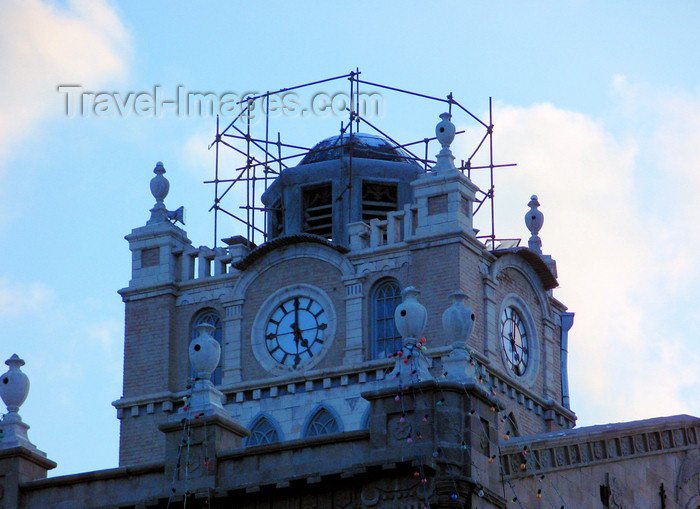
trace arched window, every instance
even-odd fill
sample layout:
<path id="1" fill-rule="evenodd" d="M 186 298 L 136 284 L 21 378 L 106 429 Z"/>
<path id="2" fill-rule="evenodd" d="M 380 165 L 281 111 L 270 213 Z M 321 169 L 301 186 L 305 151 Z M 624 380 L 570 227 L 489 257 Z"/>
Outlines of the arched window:
<path id="1" fill-rule="evenodd" d="M 395 308 L 401 303 L 401 289 L 397 281 L 392 279 L 387 279 L 378 284 L 371 293 L 371 355 L 373 359 L 384 358 L 400 350 L 402 346 L 402 339 L 395 326 L 394 317 Z"/>
<path id="2" fill-rule="evenodd" d="M 506 428 L 508 435 L 512 437 L 516 437 L 520 436 L 518 427 L 517 422 L 513 413 L 511 411 L 508 415 L 506 422 Z"/>
<path id="3" fill-rule="evenodd" d="M 218 364 L 211 377 L 211 380 L 214 385 L 220 385 L 222 381 L 222 367 L 223 355 L 222 332 L 222 323 L 218 312 L 216 310 L 210 309 L 205 309 L 196 314 L 192 322 L 190 338 L 191 340 L 195 339 L 198 333 L 197 330 L 197 326 L 203 323 L 209 323 L 215 327 L 214 337 L 222 347 L 221 355 Z"/>
<path id="4" fill-rule="evenodd" d="M 361 423 L 361 428 L 359 429 L 369 429 L 370 425 L 370 411 L 369 413 L 370 407 L 368 406 L 365 411 L 362 418 Z"/>
<path id="5" fill-rule="evenodd" d="M 251 433 L 246 442 L 246 446 L 251 446 L 268 444 L 280 441 L 280 435 L 276 426 L 265 416 L 258 417 L 250 428 Z"/>
<path id="6" fill-rule="evenodd" d="M 307 424 L 304 431 L 304 437 L 310 437 L 339 432 L 341 430 L 337 420 L 328 409 L 321 406 L 313 415 Z"/>

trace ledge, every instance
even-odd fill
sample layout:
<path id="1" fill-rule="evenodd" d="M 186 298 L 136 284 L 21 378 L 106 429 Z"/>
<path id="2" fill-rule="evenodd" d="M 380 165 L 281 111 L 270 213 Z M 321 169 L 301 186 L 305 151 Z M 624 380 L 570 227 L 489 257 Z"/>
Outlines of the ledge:
<path id="1" fill-rule="evenodd" d="M 249 447 L 245 447 L 227 451 L 223 451 L 217 454 L 217 459 L 222 461 L 257 455 L 261 455 L 311 447 L 350 442 L 369 440 L 370 433 L 369 430 L 364 429 L 352 431 L 334 433 L 319 436 L 296 439 Z"/>
<path id="2" fill-rule="evenodd" d="M 609 462 L 615 462 L 658 454 L 662 454 L 697 447 L 700 433 L 700 418 L 683 415 L 621 423 L 600 425 L 527 436 L 511 438 L 507 444 L 500 440 L 501 461 L 506 479 L 531 476 L 537 473 L 578 468 Z M 521 472 L 519 467 L 525 456 L 532 462 L 530 468 Z M 527 447 L 527 454 L 522 454 Z"/>
<path id="3" fill-rule="evenodd" d="M 159 462 L 157 463 L 151 463 L 80 473 L 54 477 L 20 483 L 20 489 L 24 491 L 38 490 L 53 487 L 64 487 L 69 485 L 117 479 L 126 477 L 130 477 L 153 473 L 156 474 L 164 474 L 165 470 L 164 463 Z"/>
<path id="4" fill-rule="evenodd" d="M 24 446 L 19 445 L 5 449 L 0 449 L 0 460 L 18 457 L 31 462 L 39 466 L 48 470 L 55 468 L 57 463 L 47 458 L 45 453 L 39 451 L 35 448 L 34 450 L 28 448 Z"/>

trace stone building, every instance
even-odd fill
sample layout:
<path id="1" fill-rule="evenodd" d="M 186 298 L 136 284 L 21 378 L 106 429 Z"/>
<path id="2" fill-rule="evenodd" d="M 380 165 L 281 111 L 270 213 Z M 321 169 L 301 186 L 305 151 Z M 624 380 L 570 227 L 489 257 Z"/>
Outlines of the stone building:
<path id="1" fill-rule="evenodd" d="M 163 202 L 170 187 L 159 162 L 150 188 L 156 200 L 149 221 L 126 236 L 132 255 L 132 278 L 121 292 L 126 310 L 123 395 L 114 403 L 121 426 L 118 468 L 46 479 L 55 464 L 30 442 L 18 411 L 27 393 L 19 357 L 10 358 L 0 389 L 8 408 L 0 426 L 0 508 L 162 508 L 173 507 L 266 508 L 509 508 L 700 508 L 700 418 L 679 416 L 575 429 L 576 416 L 570 407 L 567 377 L 567 341 L 575 316 L 551 294 L 557 284 L 555 260 L 543 253 L 538 233 L 544 221 L 535 195 L 524 218 L 531 235 L 527 247 L 488 245 L 478 239 L 472 223 L 477 186 L 455 166 L 450 148 L 455 129 L 446 113 L 435 131 L 442 148 L 429 172 L 402 150 L 382 137 L 356 134 L 323 140 L 295 167 L 283 171 L 262 197 L 268 213 L 268 241 L 257 247 L 242 238 L 227 238 L 227 248 L 194 247 Z"/>

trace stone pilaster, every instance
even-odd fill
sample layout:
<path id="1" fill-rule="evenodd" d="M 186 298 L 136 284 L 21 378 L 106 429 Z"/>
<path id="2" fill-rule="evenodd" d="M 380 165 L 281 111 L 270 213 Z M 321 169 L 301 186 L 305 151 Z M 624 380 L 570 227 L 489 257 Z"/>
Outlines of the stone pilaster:
<path id="1" fill-rule="evenodd" d="M 218 487 L 217 478 L 218 468 L 217 453 L 242 447 L 243 439 L 251 433 L 231 418 L 213 412 L 203 415 L 192 413 L 186 417 L 182 414 L 176 415 L 166 423 L 160 425 L 159 428 L 166 436 L 165 467 L 165 481 L 172 484 L 171 488 L 176 496 L 187 496 L 187 492 L 194 493 L 199 490 Z"/>
<path id="2" fill-rule="evenodd" d="M 431 507 L 460 507 L 505 508 L 505 502 L 499 494 L 501 490 L 500 475 L 497 464 L 492 458 L 498 454 L 498 410 L 503 407 L 477 383 L 467 383 L 427 381 L 405 387 L 387 387 L 361 394 L 370 402 L 369 426 L 370 434 L 370 463 L 394 463 L 411 461 L 419 475 L 424 477 L 432 492 Z"/>
<path id="3" fill-rule="evenodd" d="M 498 332 L 497 321 L 498 321 L 495 295 L 496 283 L 489 273 L 488 268 L 484 265 L 482 265 L 483 310 L 484 314 L 483 319 L 483 350 L 484 354 L 489 361 L 495 361 L 498 354 Z"/>
<path id="4" fill-rule="evenodd" d="M 230 300 L 223 303 L 225 311 L 224 322 L 224 333 L 225 343 L 223 351 L 225 356 L 223 364 L 222 383 L 225 385 L 241 382 L 242 378 L 241 342 L 242 334 L 242 312 L 244 301 L 243 299 Z"/>
<path id="5" fill-rule="evenodd" d="M 363 302 L 364 298 L 362 281 L 354 278 L 344 281 L 346 292 L 345 302 L 346 312 L 346 344 L 343 362 L 344 366 L 351 366 L 359 364 L 364 361 L 363 348 Z"/>

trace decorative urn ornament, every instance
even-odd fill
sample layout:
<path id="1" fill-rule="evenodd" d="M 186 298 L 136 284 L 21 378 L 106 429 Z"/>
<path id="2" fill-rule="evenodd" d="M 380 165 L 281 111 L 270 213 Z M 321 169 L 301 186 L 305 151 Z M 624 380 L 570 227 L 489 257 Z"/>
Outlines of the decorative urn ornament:
<path id="1" fill-rule="evenodd" d="M 19 369 L 26 363 L 14 353 L 13 356 L 4 363 L 9 366 L 9 370 L 0 377 L 0 395 L 5 403 L 10 414 L 16 414 L 28 395 L 30 385 L 28 376 Z"/>
<path id="2" fill-rule="evenodd" d="M 446 112 L 439 115 L 441 121 L 436 126 L 436 136 L 443 149 L 449 149 L 449 148 L 455 137 L 456 131 L 456 127 L 451 121 L 451 114 Z"/>
<path id="3" fill-rule="evenodd" d="M 190 344 L 189 351 L 189 356 L 192 367 L 196 374 L 197 378 L 205 380 L 210 380 L 211 375 L 218 365 L 221 352 L 221 347 L 219 343 L 213 336 L 216 329 L 215 326 L 209 323 L 201 323 L 196 328 L 198 335 Z"/>
<path id="4" fill-rule="evenodd" d="M 411 340 L 421 337 L 427 322 L 427 312 L 424 306 L 417 301 L 417 296 L 421 293 L 416 288 L 409 286 L 403 292 L 403 302 L 396 307 L 394 317 L 396 328 L 401 335 L 405 342 Z"/>
<path id="5" fill-rule="evenodd" d="M 456 132 L 456 127 L 451 121 L 451 114 L 446 112 L 439 115 L 441 120 L 436 126 L 436 137 L 441 146 L 441 149 L 436 158 L 436 163 L 432 170 L 435 174 L 439 174 L 443 172 L 457 171 L 454 164 L 454 157 L 449 147 L 454 140 Z"/>
<path id="6" fill-rule="evenodd" d="M 163 203 L 169 192 L 170 183 L 163 175 L 166 171 L 162 162 L 158 161 L 153 171 L 157 175 L 150 180 L 150 189 L 152 194 L 158 203 Z"/>
<path id="7" fill-rule="evenodd" d="M 538 234 L 542 227 L 544 222 L 544 215 L 539 209 L 540 204 L 537 195 L 532 195 L 528 205 L 530 208 L 525 215 L 525 223 L 531 234 L 531 236 L 528 242 L 528 247 L 539 254 L 542 254 L 541 245 L 542 247 L 542 242 Z"/>
<path id="8" fill-rule="evenodd" d="M 453 341 L 456 347 L 466 347 L 467 342 L 473 331 L 475 320 L 475 316 L 474 311 L 465 304 L 467 295 L 459 291 L 453 293 L 449 296 L 453 303 L 443 312 L 442 318 L 443 328 L 448 339 Z"/>
<path id="9" fill-rule="evenodd" d="M 427 322 L 427 312 L 424 306 L 417 301 L 417 297 L 420 293 L 416 288 L 409 286 L 403 292 L 403 302 L 396 307 L 394 318 L 396 328 L 403 338 L 403 345 L 396 357 L 396 363 L 394 369 L 387 379 L 390 383 L 395 378 L 400 377 L 400 383 L 410 383 L 433 379 L 429 371 L 429 361 L 423 353 L 424 348 L 423 344 L 425 340 L 421 338 Z"/>

